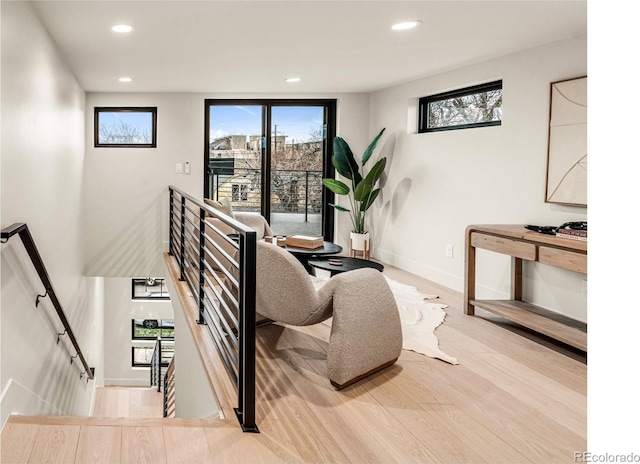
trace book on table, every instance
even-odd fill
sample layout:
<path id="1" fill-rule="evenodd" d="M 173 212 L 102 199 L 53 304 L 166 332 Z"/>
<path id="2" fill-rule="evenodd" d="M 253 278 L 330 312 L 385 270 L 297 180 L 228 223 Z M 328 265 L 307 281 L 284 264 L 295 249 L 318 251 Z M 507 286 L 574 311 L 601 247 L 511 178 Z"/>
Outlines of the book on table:
<path id="1" fill-rule="evenodd" d="M 562 238 L 570 239 L 574 240 L 587 241 L 587 230 L 582 230 L 570 229 L 564 228 L 566 229 L 558 229 L 556 232 L 556 236 Z"/>
<path id="2" fill-rule="evenodd" d="M 308 236 L 302 235 L 292 235 L 286 237 L 286 245 L 288 246 L 301 248 L 312 249 L 320 248 L 324 246 L 324 241 L 323 237 Z"/>

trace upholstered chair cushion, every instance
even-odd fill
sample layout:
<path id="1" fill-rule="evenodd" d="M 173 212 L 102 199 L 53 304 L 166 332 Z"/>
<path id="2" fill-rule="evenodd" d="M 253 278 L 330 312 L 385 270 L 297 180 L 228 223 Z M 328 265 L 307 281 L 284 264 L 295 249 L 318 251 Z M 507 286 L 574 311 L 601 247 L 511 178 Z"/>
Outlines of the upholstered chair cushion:
<path id="1" fill-rule="evenodd" d="M 402 351 L 402 330 L 396 301 L 386 280 L 379 271 L 367 268 L 351 271 L 336 275 L 316 291 L 309 276 L 300 262 L 285 250 L 275 245 L 264 242 L 257 242 L 256 293 L 256 311 L 269 319 L 291 325 L 302 326 L 321 322 L 333 316 L 327 358 L 327 373 L 332 384 L 339 390 L 395 362 Z"/>
<path id="2" fill-rule="evenodd" d="M 235 218 L 230 199 L 227 196 L 219 200 L 214 200 L 206 198 L 204 199 L 204 203 L 210 206 L 224 214 L 232 218 Z M 212 215 L 206 214 L 210 217 Z"/>
<path id="3" fill-rule="evenodd" d="M 315 324 L 331 317 L 332 309 L 332 289 L 335 285 L 330 282 L 316 292 L 309 276 L 303 266 L 293 255 L 274 244 L 260 241 L 257 245 L 257 258 L 256 281 L 257 285 L 256 300 L 257 312 L 267 318 L 293 325 L 302 326 Z"/>

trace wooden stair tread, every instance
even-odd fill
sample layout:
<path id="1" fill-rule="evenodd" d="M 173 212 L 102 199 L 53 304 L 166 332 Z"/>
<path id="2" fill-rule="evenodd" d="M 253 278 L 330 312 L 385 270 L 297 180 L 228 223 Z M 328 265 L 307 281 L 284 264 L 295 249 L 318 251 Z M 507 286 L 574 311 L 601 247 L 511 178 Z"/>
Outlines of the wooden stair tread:
<path id="1" fill-rule="evenodd" d="M 217 427 L 238 428 L 237 424 L 232 421 L 227 421 L 216 418 L 201 419 L 197 418 L 134 418 L 112 417 L 78 416 L 29 416 L 13 415 L 8 418 L 7 424 L 61 425 L 98 426 L 141 427 L 153 427 L 157 426 L 166 427 Z"/>

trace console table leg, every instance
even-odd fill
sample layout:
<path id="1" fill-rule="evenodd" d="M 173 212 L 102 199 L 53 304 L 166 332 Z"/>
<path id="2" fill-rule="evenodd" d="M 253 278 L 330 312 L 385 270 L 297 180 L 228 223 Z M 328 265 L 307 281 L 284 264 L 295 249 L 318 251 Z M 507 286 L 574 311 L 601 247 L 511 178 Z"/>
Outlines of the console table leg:
<path id="1" fill-rule="evenodd" d="M 513 257 L 512 260 L 512 271 L 511 294 L 511 299 L 522 301 L 522 283 L 523 265 L 523 261 L 521 258 Z"/>
<path id="2" fill-rule="evenodd" d="M 475 315 L 475 307 L 469 302 L 475 299 L 475 290 L 476 284 L 475 280 L 476 268 L 476 248 L 470 244 L 469 235 L 468 233 L 467 239 L 465 259 L 465 275 L 464 298 L 463 306 L 465 315 Z"/>

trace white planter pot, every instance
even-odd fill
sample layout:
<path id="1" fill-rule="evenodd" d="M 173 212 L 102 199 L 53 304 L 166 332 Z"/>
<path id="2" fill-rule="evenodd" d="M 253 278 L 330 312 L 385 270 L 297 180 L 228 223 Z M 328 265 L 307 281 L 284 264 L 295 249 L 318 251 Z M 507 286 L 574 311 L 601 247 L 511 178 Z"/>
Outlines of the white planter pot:
<path id="1" fill-rule="evenodd" d="M 356 256 L 356 252 L 361 251 L 364 259 L 370 259 L 370 246 L 369 233 L 362 234 L 351 232 L 350 235 L 350 255 L 354 257 Z"/>

